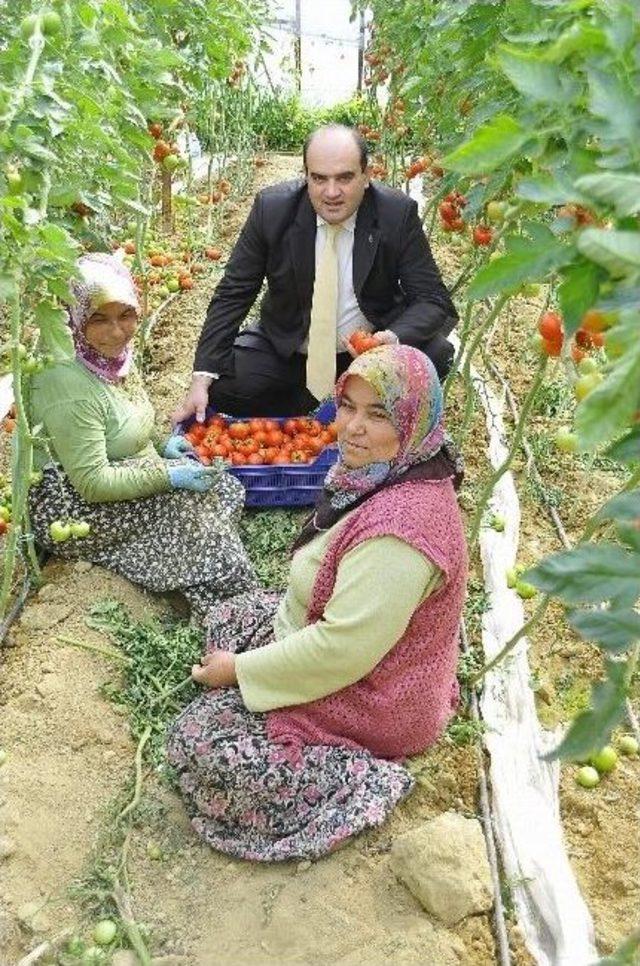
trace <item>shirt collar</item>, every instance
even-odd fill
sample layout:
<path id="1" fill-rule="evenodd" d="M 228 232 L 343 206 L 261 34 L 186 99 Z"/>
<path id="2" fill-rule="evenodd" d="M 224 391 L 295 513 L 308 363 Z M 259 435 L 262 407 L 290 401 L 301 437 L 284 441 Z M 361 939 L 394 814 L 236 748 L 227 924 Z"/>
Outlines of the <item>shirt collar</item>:
<path id="1" fill-rule="evenodd" d="M 354 234 L 357 215 L 355 211 L 351 216 L 341 223 L 339 227 Z M 328 224 L 321 216 L 317 215 L 317 220 L 316 222 L 318 227 L 323 226 L 327 226 Z"/>

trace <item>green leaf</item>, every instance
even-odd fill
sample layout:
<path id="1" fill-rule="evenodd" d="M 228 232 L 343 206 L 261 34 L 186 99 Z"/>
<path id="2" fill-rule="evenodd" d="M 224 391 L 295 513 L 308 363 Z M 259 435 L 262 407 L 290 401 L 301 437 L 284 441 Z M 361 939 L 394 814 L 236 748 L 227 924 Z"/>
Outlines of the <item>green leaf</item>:
<path id="1" fill-rule="evenodd" d="M 530 50 L 517 50 L 503 45 L 499 47 L 495 61 L 518 91 L 525 96 L 535 101 L 558 103 L 564 102 L 567 95 L 562 86 L 559 68 L 554 64 L 543 60 L 540 55 Z"/>
<path id="2" fill-rule="evenodd" d="M 625 711 L 627 663 L 623 661 L 615 661 L 607 660 L 606 665 L 607 678 L 593 687 L 591 707 L 577 716 L 572 723 L 560 745 L 548 755 L 544 756 L 547 760 L 556 758 L 571 759 L 579 759 L 597 750 L 606 744 L 613 730 L 624 716 Z"/>
<path id="3" fill-rule="evenodd" d="M 581 446 L 587 449 L 591 449 L 608 441 L 629 427 L 636 412 L 640 407 L 640 340 L 626 350 L 604 381 L 580 403 L 576 411 L 575 426 Z"/>
<path id="4" fill-rule="evenodd" d="M 570 623 L 585 640 L 594 641 L 607 651 L 613 653 L 622 653 L 628 651 L 634 643 L 640 639 L 640 615 L 630 608 L 611 610 L 577 610 L 568 612 L 567 616 Z"/>
<path id="5" fill-rule="evenodd" d="M 581 177 L 576 182 L 576 186 L 580 191 L 602 203 L 610 205 L 620 217 L 636 214 L 640 209 L 640 175 L 626 173 L 604 172 L 599 174 L 592 174 Z"/>
<path id="6" fill-rule="evenodd" d="M 590 227 L 580 232 L 577 239 L 578 250 L 589 259 L 606 268 L 613 277 L 618 278 L 636 274 L 640 269 L 640 232 L 608 230 Z"/>
<path id="7" fill-rule="evenodd" d="M 575 52 L 584 53 L 606 48 L 606 37 L 603 31 L 584 22 L 573 22 L 544 53 L 544 58 L 552 62 L 559 63 Z"/>
<path id="8" fill-rule="evenodd" d="M 640 555 L 630 553 L 615 545 L 602 543 L 585 545 L 547 556 L 536 566 L 524 574 L 523 579 L 545 592 L 560 598 L 567 604 L 596 603 L 620 597 L 621 593 L 635 600 L 640 592 Z"/>
<path id="9" fill-rule="evenodd" d="M 573 182 L 560 176 L 539 175 L 535 178 L 524 179 L 517 184 L 515 191 L 516 195 L 532 202 L 551 205 L 559 205 L 571 202 L 588 202 L 587 198 L 580 195 Z"/>
<path id="10" fill-rule="evenodd" d="M 633 144 L 637 142 L 640 119 L 640 102 L 635 91 L 632 91 L 627 83 L 622 81 L 613 73 L 607 73 L 591 68 L 587 73 L 590 94 L 589 107 L 591 112 L 604 120 L 603 128 L 607 134 L 606 140 Z"/>
<path id="11" fill-rule="evenodd" d="M 0 273 L 0 300 L 8 301 L 16 297 L 17 290 L 16 282 L 14 277 L 5 273 Z"/>
<path id="12" fill-rule="evenodd" d="M 70 328 L 67 319 L 67 313 L 62 309 L 53 306 L 49 303 L 42 301 L 37 304 L 35 311 L 35 320 L 40 329 L 41 340 L 46 352 L 53 354 L 57 361 L 63 361 L 71 359 L 76 355 Z"/>
<path id="13" fill-rule="evenodd" d="M 614 461 L 627 464 L 629 463 L 640 462 L 640 426 L 637 426 L 632 429 L 626 435 L 616 442 L 606 450 L 604 455 L 608 458 Z"/>
<path id="14" fill-rule="evenodd" d="M 635 489 L 627 492 L 618 494 L 606 503 L 598 512 L 595 519 L 601 520 L 614 519 L 612 520 L 631 522 L 640 521 L 640 489 Z"/>
<path id="15" fill-rule="evenodd" d="M 562 270 L 563 280 L 558 289 L 560 307 L 563 315 L 564 325 L 567 336 L 573 335 L 579 327 L 582 318 L 586 311 L 593 307 L 598 295 L 601 270 L 595 264 L 584 259 L 581 259 Z"/>
<path id="16" fill-rule="evenodd" d="M 501 114 L 476 130 L 472 137 L 445 157 L 443 161 L 444 167 L 465 174 L 478 174 L 491 171 L 510 158 L 531 138 L 531 134 L 526 130 L 513 118 L 507 115 Z"/>
<path id="17" fill-rule="evenodd" d="M 479 270 L 471 282 L 468 291 L 469 298 L 478 300 L 487 296 L 517 288 L 525 282 L 543 281 L 550 272 L 571 261 L 573 253 L 571 248 L 549 235 L 550 240 L 537 242 L 529 241 L 519 250 L 510 252 L 501 258 L 489 262 Z"/>

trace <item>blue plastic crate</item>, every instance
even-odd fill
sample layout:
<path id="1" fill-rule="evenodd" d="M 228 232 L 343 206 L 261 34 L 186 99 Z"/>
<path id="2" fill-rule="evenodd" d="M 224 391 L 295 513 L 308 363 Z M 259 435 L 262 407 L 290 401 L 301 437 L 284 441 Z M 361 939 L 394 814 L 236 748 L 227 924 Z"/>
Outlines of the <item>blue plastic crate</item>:
<path id="1" fill-rule="evenodd" d="M 283 507 L 310 506 L 314 504 L 322 491 L 326 474 L 338 457 L 337 446 L 333 445 L 324 449 L 312 463 L 304 464 L 232 466 L 227 470 L 245 486 L 247 507 Z M 308 416 L 328 426 L 335 418 L 335 405 L 331 402 L 326 402 Z M 233 417 L 210 408 L 206 412 L 207 419 L 214 415 L 219 415 L 237 422 L 248 422 L 250 417 Z M 184 434 L 196 420 L 192 419 L 176 428 Z M 282 425 L 289 418 L 299 417 L 267 417 Z"/>

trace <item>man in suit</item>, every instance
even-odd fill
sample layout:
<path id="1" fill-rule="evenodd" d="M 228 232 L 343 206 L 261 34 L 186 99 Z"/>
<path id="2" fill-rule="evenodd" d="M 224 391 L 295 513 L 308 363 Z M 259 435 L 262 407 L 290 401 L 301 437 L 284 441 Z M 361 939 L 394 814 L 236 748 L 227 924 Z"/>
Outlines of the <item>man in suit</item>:
<path id="1" fill-rule="evenodd" d="M 218 410 L 236 415 L 294 415 L 309 412 L 319 399 L 330 393 L 336 376 L 345 370 L 351 360 L 347 337 L 357 329 L 379 333 L 383 341 L 399 341 L 422 349 L 432 359 L 442 379 L 451 365 L 453 348 L 446 338 L 457 321 L 457 314 L 434 261 L 418 216 L 416 203 L 400 191 L 370 180 L 366 142 L 356 130 L 340 125 L 329 125 L 314 132 L 305 145 L 303 156 L 306 179 L 282 183 L 260 191 L 212 299 L 197 348 L 191 389 L 173 417 L 175 422 L 193 414 L 201 420 L 208 401 Z M 259 322 L 239 331 L 266 278 L 267 288 L 261 303 Z"/>

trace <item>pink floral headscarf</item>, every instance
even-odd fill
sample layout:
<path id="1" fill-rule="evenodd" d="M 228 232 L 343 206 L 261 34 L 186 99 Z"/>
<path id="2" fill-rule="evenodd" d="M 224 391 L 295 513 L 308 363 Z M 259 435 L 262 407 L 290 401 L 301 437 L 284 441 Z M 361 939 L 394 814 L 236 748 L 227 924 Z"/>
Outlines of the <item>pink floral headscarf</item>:
<path id="1" fill-rule="evenodd" d="M 75 303 L 67 308 L 77 358 L 87 369 L 102 379 L 115 384 L 130 372 L 133 356 L 133 348 L 130 343 L 116 358 L 105 357 L 87 343 L 84 334 L 85 327 L 90 316 L 108 302 L 120 302 L 139 311 L 139 304 L 133 279 L 127 267 L 114 255 L 103 253 L 92 253 L 81 257 L 77 263 L 81 279 L 71 282 L 71 290 L 75 298 Z"/>
<path id="2" fill-rule="evenodd" d="M 392 460 L 372 463 L 357 469 L 349 468 L 341 457 L 327 473 L 324 491 L 314 511 L 305 522 L 292 547 L 293 554 L 317 534 L 332 527 L 342 515 L 385 487 L 416 480 L 451 481 L 457 490 L 463 480 L 463 466 L 461 457 L 445 433 L 443 423 L 443 397 L 437 373 L 429 358 L 419 350 L 405 345 L 383 345 L 365 353 L 354 360 L 336 384 L 336 400 L 339 404 L 348 376 L 357 374 L 374 388 L 399 435 L 399 451 Z"/>
<path id="3" fill-rule="evenodd" d="M 439 379 L 431 360 L 419 350 L 405 345 L 396 344 L 380 346 L 357 357 L 337 382 L 335 393 L 338 406 L 349 376 L 356 375 L 365 380 L 377 393 L 398 434 L 400 445 L 397 455 L 390 461 L 372 463 L 357 469 L 349 468 L 341 456 L 327 474 L 325 486 L 332 494 L 329 501 L 336 508 L 347 505 L 365 493 L 400 476 L 413 466 L 428 460 L 440 450 L 445 440 L 442 417 L 443 401 Z"/>

